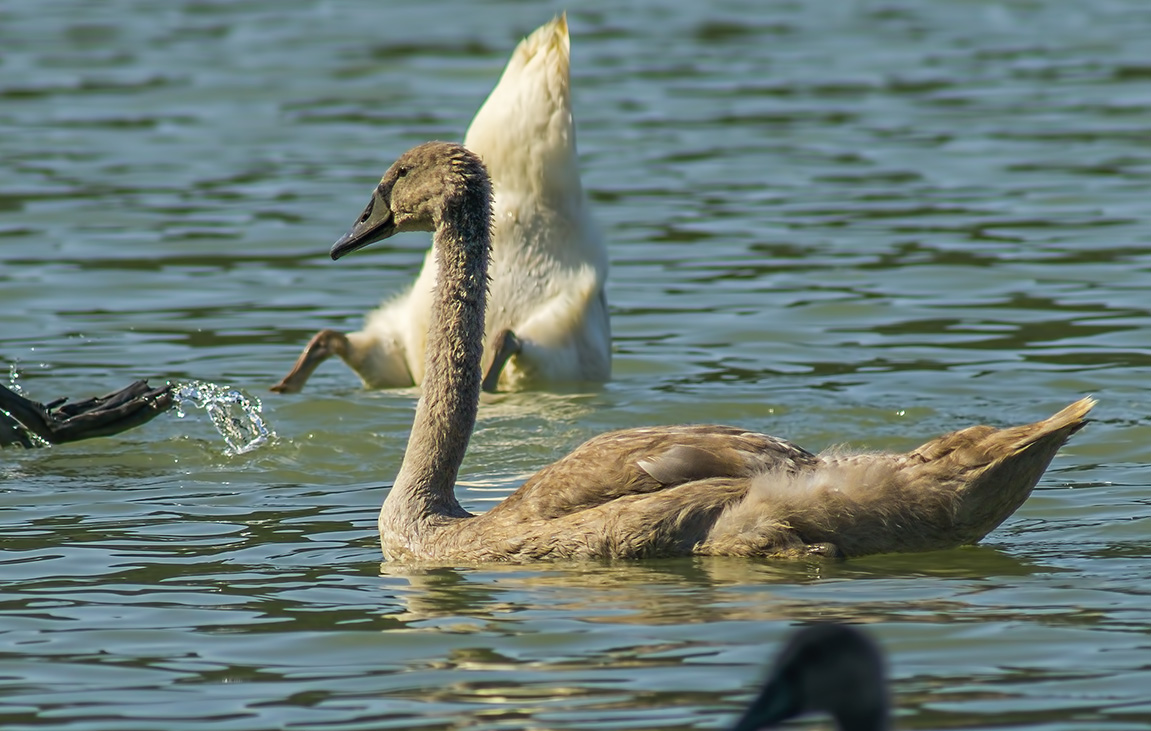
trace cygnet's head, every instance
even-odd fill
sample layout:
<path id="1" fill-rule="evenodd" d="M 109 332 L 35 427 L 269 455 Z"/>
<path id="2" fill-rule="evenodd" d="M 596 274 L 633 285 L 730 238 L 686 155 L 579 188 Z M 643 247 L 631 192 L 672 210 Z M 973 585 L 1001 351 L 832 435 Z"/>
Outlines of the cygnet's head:
<path id="1" fill-rule="evenodd" d="M 491 193 L 488 172 L 478 157 L 460 144 L 445 142 L 428 142 L 413 148 L 402 155 L 385 173 L 360 217 L 348 232 L 332 246 L 330 256 L 335 259 L 403 231 L 435 231 L 447 215 L 453 215 L 464 224 L 482 225 L 484 230 L 489 229 Z"/>
<path id="2" fill-rule="evenodd" d="M 814 712 L 824 712 L 833 716 L 839 728 L 849 731 L 878 731 L 889 728 L 890 711 L 883 658 L 876 644 L 860 631 L 849 626 L 828 623 L 809 626 L 798 632 L 780 654 L 761 692 L 732 731 L 757 731 L 794 717 Z"/>

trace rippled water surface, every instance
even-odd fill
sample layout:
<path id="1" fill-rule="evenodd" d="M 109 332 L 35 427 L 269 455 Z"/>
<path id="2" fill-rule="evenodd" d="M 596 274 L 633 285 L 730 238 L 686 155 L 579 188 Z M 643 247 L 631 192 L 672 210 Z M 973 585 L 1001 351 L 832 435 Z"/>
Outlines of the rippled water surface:
<path id="1" fill-rule="evenodd" d="M 1100 398 L 1096 420 L 1058 456 L 1031 499 L 981 546 L 930 554 L 805 563 L 723 560 L 411 570 L 380 564 L 374 514 L 400 462 L 415 392 L 367 392 L 340 362 L 327 363 L 299 396 L 267 393 L 317 328 L 357 329 L 362 313 L 415 276 L 429 237 L 409 234 L 334 264 L 325 251 L 353 220 L 388 162 L 425 138 L 459 139 L 517 40 L 562 7 L 528 2 L 8 0 L 0 13 L 0 354 L 31 397 L 92 396 L 143 378 L 219 382 L 261 397 L 274 442 L 233 457 L 202 413 L 169 414 L 132 433 L 49 449 L 0 453 L 0 727 L 70 731 L 445 728 L 509 729 L 722 728 L 757 684 L 765 662 L 796 623 L 829 617 L 869 623 L 888 651 L 902 728 L 1147 729 L 1151 724 L 1151 215 L 1151 5 L 1140 0 L 867 2 L 584 2 L 569 7 L 582 175 L 610 243 L 615 379 L 601 391 L 488 398 L 465 467 L 467 507 L 483 510 L 537 466 L 603 429 L 662 422 L 729 422 L 790 437 L 813 449 L 843 442 L 893 449 L 972 423 L 1037 420 L 1087 392 Z"/>

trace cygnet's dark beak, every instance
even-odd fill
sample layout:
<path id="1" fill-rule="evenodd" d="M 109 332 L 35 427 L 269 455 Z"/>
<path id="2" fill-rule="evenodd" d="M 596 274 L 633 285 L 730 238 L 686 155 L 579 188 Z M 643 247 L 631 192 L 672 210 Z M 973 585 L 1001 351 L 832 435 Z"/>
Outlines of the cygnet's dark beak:
<path id="1" fill-rule="evenodd" d="M 350 230 L 333 245 L 330 251 L 331 259 L 336 260 L 347 254 L 389 237 L 395 233 L 396 227 L 393 215 L 389 205 L 378 193 L 374 194 L 360 217 Z"/>

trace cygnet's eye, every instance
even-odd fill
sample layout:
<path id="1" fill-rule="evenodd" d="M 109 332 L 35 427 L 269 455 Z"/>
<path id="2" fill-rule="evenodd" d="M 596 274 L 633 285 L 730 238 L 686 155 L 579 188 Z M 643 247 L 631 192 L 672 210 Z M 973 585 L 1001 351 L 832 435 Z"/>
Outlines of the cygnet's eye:
<path id="1" fill-rule="evenodd" d="M 366 223 L 369 219 L 373 210 L 374 204 L 374 199 L 370 199 L 368 204 L 362 214 L 359 220 L 360 224 Z"/>
<path id="2" fill-rule="evenodd" d="M 410 169 L 406 166 L 402 166 L 397 169 L 397 177 L 404 177 L 408 174 Z"/>

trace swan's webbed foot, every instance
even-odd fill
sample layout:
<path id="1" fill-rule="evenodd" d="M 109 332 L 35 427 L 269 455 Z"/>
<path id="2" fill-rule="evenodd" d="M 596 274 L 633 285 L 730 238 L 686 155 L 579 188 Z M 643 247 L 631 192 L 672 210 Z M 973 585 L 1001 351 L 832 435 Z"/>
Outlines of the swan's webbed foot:
<path id="1" fill-rule="evenodd" d="M 310 376 L 320 364 L 332 356 L 347 352 L 347 336 L 343 333 L 328 329 L 324 329 L 316 333 L 304 349 L 291 370 L 280 382 L 270 388 L 271 391 L 279 393 L 296 393 L 301 391 Z"/>
<path id="2" fill-rule="evenodd" d="M 499 332 L 492 342 L 489 349 L 492 354 L 492 360 L 484 376 L 482 383 L 482 390 L 489 393 L 496 392 L 501 374 L 508 360 L 522 351 L 522 343 L 511 329 L 506 329 Z"/>
<path id="3" fill-rule="evenodd" d="M 145 423 L 175 405 L 170 383 L 158 388 L 150 388 L 145 380 L 139 380 L 116 392 L 69 404 L 66 398 L 57 399 L 45 405 L 26 398 L 0 385 L 0 446 L 19 444 L 27 448 L 49 444 L 57 444 L 116 434 Z"/>

